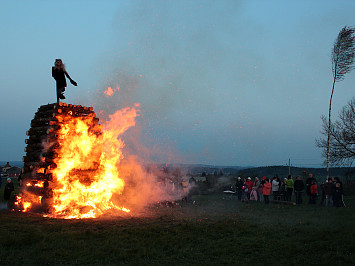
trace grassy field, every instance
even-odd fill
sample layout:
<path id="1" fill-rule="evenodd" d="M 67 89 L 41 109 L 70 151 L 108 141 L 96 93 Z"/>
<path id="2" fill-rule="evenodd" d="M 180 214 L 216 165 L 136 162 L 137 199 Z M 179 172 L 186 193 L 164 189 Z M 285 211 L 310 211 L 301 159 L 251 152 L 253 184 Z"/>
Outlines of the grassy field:
<path id="1" fill-rule="evenodd" d="M 197 206 L 185 203 L 172 208 L 162 207 L 152 207 L 138 217 L 103 217 L 99 219 L 71 220 L 64 220 L 45 218 L 35 214 L 10 212 L 6 210 L 0 210 L 0 265 L 145 265 L 262 265 L 295 265 L 299 264 L 312 265 L 353 265 L 355 248 L 354 244 L 355 234 L 355 197 L 346 197 L 347 208 L 326 208 L 318 205 L 314 206 L 306 205 L 296 206 L 272 204 L 268 205 L 256 202 L 245 204 L 238 201 L 233 197 L 221 195 L 194 196 Z"/>
<path id="2" fill-rule="evenodd" d="M 111 264 L 130 265 L 154 264 L 163 265 L 198 265 L 202 264 L 211 265 L 229 264 L 247 265 L 318 264 L 351 265 L 354 261 L 354 207 L 326 209 L 319 206 L 293 206 L 272 204 L 267 206 L 261 203 L 242 204 L 234 199 L 229 199 L 217 195 L 195 197 L 198 205 L 183 205 L 175 208 L 155 207 L 150 209 L 149 215 L 134 218 L 106 217 L 100 219 L 74 220 L 60 220 L 45 218 L 38 215 L 0 211 L 0 264 L 23 265 L 65 265 L 72 264 L 107 265 Z M 347 199 L 349 205 L 354 203 L 354 199 Z"/>

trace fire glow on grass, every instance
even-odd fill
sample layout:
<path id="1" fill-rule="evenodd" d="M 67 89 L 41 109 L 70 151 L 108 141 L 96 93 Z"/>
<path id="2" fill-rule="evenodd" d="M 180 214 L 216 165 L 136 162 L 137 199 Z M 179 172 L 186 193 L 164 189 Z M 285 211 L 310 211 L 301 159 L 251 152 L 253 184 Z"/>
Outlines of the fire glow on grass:
<path id="1" fill-rule="evenodd" d="M 123 206 L 117 206 L 111 200 L 113 193 L 121 194 L 126 183 L 121 179 L 118 166 L 122 157 L 122 150 L 124 143 L 119 137 L 129 128 L 135 125 L 135 119 L 138 115 L 137 111 L 138 105 L 133 108 L 126 108 L 117 111 L 112 115 L 109 116 L 110 120 L 103 125 L 103 130 L 102 134 L 97 134 L 97 131 L 91 131 L 90 122 L 78 117 L 68 120 L 61 129 L 59 133 L 63 136 L 62 143 L 58 158 L 56 162 L 57 167 L 53 172 L 54 179 L 56 184 L 53 190 L 53 200 L 52 204 L 53 210 L 49 216 L 68 218 L 92 218 L 97 217 L 109 210 L 120 210 L 126 212 L 130 211 Z"/>
<path id="2" fill-rule="evenodd" d="M 53 160 L 57 168 L 50 170 L 54 179 L 46 184 L 42 181 L 35 183 L 30 182 L 24 185 L 29 189 L 36 187 L 41 190 L 46 189 L 52 193 L 47 197 L 37 196 L 33 193 L 27 193 L 31 190 L 24 191 L 23 195 L 18 197 L 15 204 L 24 206 L 22 211 L 30 211 L 33 206 L 38 205 L 47 206 L 48 213 L 44 216 L 48 217 L 69 219 L 90 218 L 95 218 L 105 213 L 119 211 L 130 213 L 129 209 L 112 201 L 112 196 L 123 192 L 126 182 L 120 177 L 119 164 L 123 157 L 122 150 L 125 144 L 121 138 L 122 134 L 135 124 L 135 120 L 138 115 L 139 103 L 134 106 L 121 109 L 109 116 L 109 120 L 102 125 L 98 125 L 98 120 L 95 115 L 77 116 L 71 111 L 56 116 L 61 126 L 57 132 L 59 146 L 56 150 L 58 156 Z M 38 169 L 37 174 L 44 170 Z"/>

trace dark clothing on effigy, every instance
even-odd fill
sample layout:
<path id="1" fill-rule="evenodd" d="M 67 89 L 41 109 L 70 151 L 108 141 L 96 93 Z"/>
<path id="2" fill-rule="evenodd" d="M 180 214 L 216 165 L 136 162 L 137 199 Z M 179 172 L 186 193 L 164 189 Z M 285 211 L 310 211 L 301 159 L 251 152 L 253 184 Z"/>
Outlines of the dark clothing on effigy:
<path id="1" fill-rule="evenodd" d="M 67 77 L 74 86 L 77 86 L 77 83 L 73 80 L 71 78 L 67 72 L 62 69 L 57 69 L 59 68 L 52 67 L 52 76 L 56 81 L 57 98 L 57 102 L 59 102 L 59 99 L 65 99 L 64 95 L 63 94 L 65 90 L 65 87 L 67 87 L 67 84 L 65 76 Z"/>
<path id="2" fill-rule="evenodd" d="M 57 88 L 63 88 L 67 87 L 67 85 L 66 81 L 65 76 L 70 80 L 72 81 L 72 80 L 67 72 L 62 70 L 63 69 L 58 69 L 54 67 L 52 67 L 52 77 L 56 80 Z"/>

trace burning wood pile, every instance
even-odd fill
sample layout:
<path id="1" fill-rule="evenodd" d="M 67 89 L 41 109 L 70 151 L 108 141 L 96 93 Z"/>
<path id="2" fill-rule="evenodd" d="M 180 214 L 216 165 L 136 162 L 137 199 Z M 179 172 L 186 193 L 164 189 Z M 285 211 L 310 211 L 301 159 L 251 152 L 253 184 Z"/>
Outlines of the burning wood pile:
<path id="1" fill-rule="evenodd" d="M 51 204 L 51 200 L 53 196 L 52 184 L 53 180 L 53 172 L 57 167 L 57 162 L 59 159 L 60 152 L 65 132 L 61 131 L 64 125 L 73 118 L 77 117 L 89 124 L 88 132 L 99 137 L 102 133 L 102 126 L 98 124 L 99 120 L 94 112 L 92 107 L 87 107 L 79 105 L 74 105 L 61 102 L 40 106 L 31 122 L 31 128 L 25 133 L 30 137 L 24 141 L 28 145 L 25 149 L 26 154 L 23 158 L 24 166 L 22 170 L 22 179 L 20 191 L 23 198 L 36 197 L 40 200 L 35 208 L 41 208 L 48 212 Z M 91 159 L 97 162 L 92 164 L 92 168 L 83 170 L 77 168 L 75 172 L 79 172 L 83 181 L 89 182 L 89 174 L 97 169 L 99 165 L 97 156 Z M 25 203 L 20 207 L 25 210 L 31 206 L 33 208 L 33 202 L 29 203 Z"/>
<path id="2" fill-rule="evenodd" d="M 127 196 L 123 194 L 125 187 L 125 182 L 120 171 L 121 161 L 123 157 L 122 150 L 125 144 L 121 137 L 129 128 L 135 125 L 135 120 L 138 115 L 138 105 L 121 109 L 110 115 L 103 125 L 99 124 L 99 120 L 91 107 L 67 104 L 60 102 L 41 106 L 36 113 L 31 123 L 31 127 L 27 134 L 29 138 L 25 141 L 27 145 L 25 149 L 26 154 L 23 158 L 24 163 L 20 193 L 15 202 L 15 210 L 41 212 L 45 216 L 56 218 L 94 218 L 107 213 L 120 213 L 125 214 L 131 211 L 122 205 L 127 203 Z"/>

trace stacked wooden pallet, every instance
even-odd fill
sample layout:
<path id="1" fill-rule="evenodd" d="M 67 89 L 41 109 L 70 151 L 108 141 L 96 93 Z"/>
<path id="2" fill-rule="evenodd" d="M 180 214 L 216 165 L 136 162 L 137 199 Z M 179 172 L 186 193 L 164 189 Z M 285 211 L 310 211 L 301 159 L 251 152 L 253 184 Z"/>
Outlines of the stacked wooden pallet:
<path id="1" fill-rule="evenodd" d="M 48 182 L 53 181 L 53 177 L 52 173 L 53 169 L 57 168 L 57 161 L 62 142 L 65 136 L 61 135 L 60 130 L 63 125 L 74 118 L 79 117 L 90 122 L 91 132 L 98 135 L 101 134 L 102 127 L 98 125 L 99 121 L 94 112 L 92 107 L 87 107 L 79 105 L 74 105 L 60 102 L 51 104 L 44 105 L 39 108 L 31 122 L 31 127 L 26 133 L 29 138 L 24 141 L 27 145 L 25 149 L 26 154 L 23 158 L 24 166 L 22 170 L 22 188 L 35 195 L 44 196 L 48 193 Z"/>

